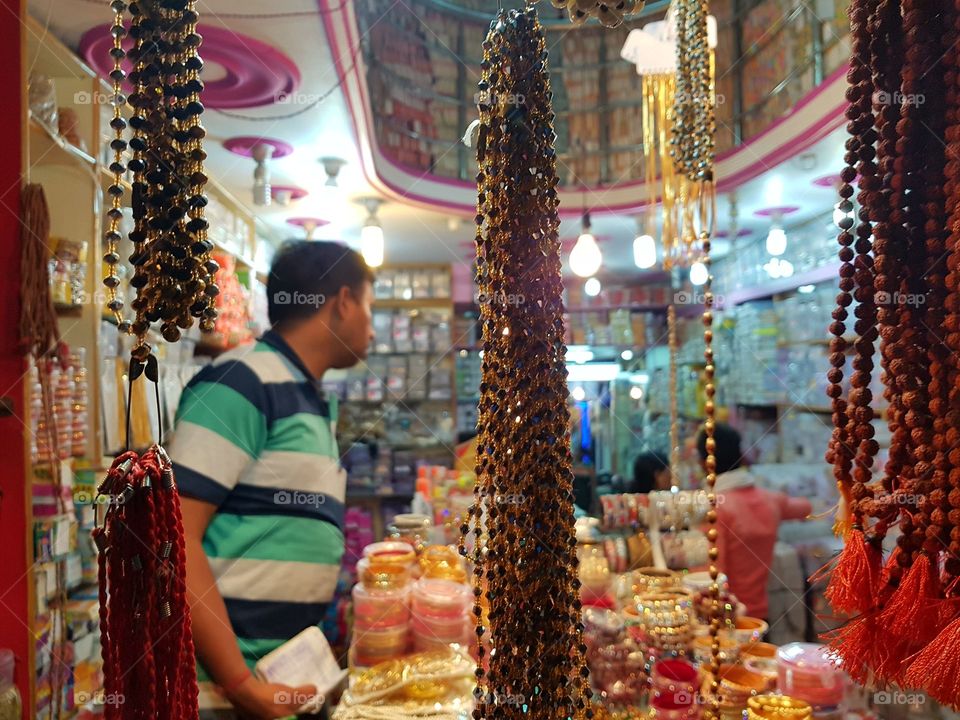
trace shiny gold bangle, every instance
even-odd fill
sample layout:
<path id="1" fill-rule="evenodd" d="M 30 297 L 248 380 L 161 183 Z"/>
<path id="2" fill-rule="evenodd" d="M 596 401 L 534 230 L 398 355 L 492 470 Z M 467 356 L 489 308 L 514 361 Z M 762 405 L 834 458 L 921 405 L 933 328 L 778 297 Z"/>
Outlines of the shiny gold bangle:
<path id="1" fill-rule="evenodd" d="M 761 718 L 768 720 L 775 718 L 804 718 L 812 715 L 812 708 L 807 702 L 787 696 L 767 694 L 748 698 L 748 708 Z"/>
<path id="2" fill-rule="evenodd" d="M 407 665 L 399 660 L 390 660 L 376 665 L 360 673 L 353 682 L 351 692 L 357 696 L 382 693 L 403 683 L 407 673 Z"/>

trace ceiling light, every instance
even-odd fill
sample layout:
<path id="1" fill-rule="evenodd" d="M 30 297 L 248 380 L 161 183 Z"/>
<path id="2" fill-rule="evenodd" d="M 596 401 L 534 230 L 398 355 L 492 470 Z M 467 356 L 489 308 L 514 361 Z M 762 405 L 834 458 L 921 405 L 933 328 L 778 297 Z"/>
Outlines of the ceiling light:
<path id="1" fill-rule="evenodd" d="M 770 278 L 777 279 L 782 277 L 781 264 L 779 258 L 772 258 L 763 266 Z"/>
<path id="2" fill-rule="evenodd" d="M 602 288 L 601 282 L 595 277 L 591 277 L 585 282 L 584 289 L 585 294 L 590 297 L 594 297 L 598 296 Z"/>
<path id="3" fill-rule="evenodd" d="M 634 355 L 633 350 L 627 349 L 621 352 L 621 359 L 625 361 L 629 361 L 633 359 Z"/>
<path id="4" fill-rule="evenodd" d="M 639 387 L 635 386 L 630 389 L 629 393 L 631 398 L 635 400 L 640 400 L 643 396 L 643 389 Z"/>
<path id="5" fill-rule="evenodd" d="M 699 261 L 692 263 L 689 272 L 689 281 L 695 286 L 700 286 L 706 283 L 709 278 L 709 272 L 705 264 Z"/>
<path id="6" fill-rule="evenodd" d="M 780 271 L 782 277 L 787 278 L 791 277 L 794 273 L 794 268 L 791 262 L 784 260 L 780 260 Z"/>
<path id="7" fill-rule="evenodd" d="M 799 293 L 804 294 L 810 294 L 814 292 L 817 287 L 813 284 L 808 284 L 806 285 L 802 285 L 797 288 Z"/>
<path id="8" fill-rule="evenodd" d="M 634 240 L 633 245 L 633 253 L 635 265 L 641 269 L 648 269 L 653 267 L 657 263 L 656 243 L 655 239 L 649 234 L 638 235 Z"/>
<path id="9" fill-rule="evenodd" d="M 251 149 L 251 156 L 257 163 L 254 171 L 253 204 L 260 206 L 269 206 L 271 202 L 270 172 L 267 163 L 273 153 L 273 146 L 263 143 L 258 143 Z"/>
<path id="10" fill-rule="evenodd" d="M 571 396 L 575 401 L 580 402 L 585 401 L 586 394 L 584 388 L 581 386 L 576 386 L 571 392 Z"/>
<path id="11" fill-rule="evenodd" d="M 368 216 L 360 234 L 360 251 L 368 267 L 378 267 L 384 263 L 384 233 L 380 222 L 376 214 L 383 201 L 378 198 L 365 198 L 360 201 L 367 208 Z"/>
<path id="12" fill-rule="evenodd" d="M 591 232 L 590 215 L 585 210 L 582 221 L 582 232 L 570 253 L 570 262 L 571 270 L 580 277 L 589 278 L 596 274 L 602 263 L 602 254 L 594 236 Z"/>
<path id="13" fill-rule="evenodd" d="M 566 356 L 567 361 L 579 364 L 590 362 L 594 359 L 594 353 L 586 346 L 570 346 L 567 351 Z"/>
<path id="14" fill-rule="evenodd" d="M 323 157 L 318 160 L 323 164 L 327 179 L 324 185 L 331 187 L 338 187 L 337 179 L 340 171 L 347 162 L 343 159 L 335 157 Z"/>
<path id="15" fill-rule="evenodd" d="M 783 228 L 774 225 L 770 230 L 766 239 L 766 249 L 769 254 L 774 257 L 782 255 L 786 251 L 787 245 L 787 236 Z"/>

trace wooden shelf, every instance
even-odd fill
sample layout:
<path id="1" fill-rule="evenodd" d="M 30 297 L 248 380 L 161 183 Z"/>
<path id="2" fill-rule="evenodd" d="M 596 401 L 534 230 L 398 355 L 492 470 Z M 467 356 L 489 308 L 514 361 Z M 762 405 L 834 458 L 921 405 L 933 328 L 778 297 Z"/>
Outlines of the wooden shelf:
<path id="1" fill-rule="evenodd" d="M 65 139 L 31 115 L 29 120 L 31 149 L 37 149 L 31 153 L 30 165 L 74 165 L 87 168 L 92 172 L 97 163 L 90 154 L 66 141 Z"/>
<path id="2" fill-rule="evenodd" d="M 78 318 L 82 316 L 83 309 L 83 305 L 77 304 L 68 304 L 54 303 L 55 310 L 58 316 L 63 317 Z"/>

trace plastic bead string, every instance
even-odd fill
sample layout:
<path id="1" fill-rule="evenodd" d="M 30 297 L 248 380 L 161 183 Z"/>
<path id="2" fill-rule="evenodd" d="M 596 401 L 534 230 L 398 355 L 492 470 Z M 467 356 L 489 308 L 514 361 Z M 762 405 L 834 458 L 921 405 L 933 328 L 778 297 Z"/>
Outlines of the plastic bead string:
<path id="1" fill-rule="evenodd" d="M 474 718 L 519 719 L 592 718 L 579 592 L 569 436 L 564 337 L 554 121 L 544 33 L 533 7 L 499 12 L 484 40 L 477 137 L 477 284 L 480 292 L 499 299 L 523 291 L 525 304 L 487 303 L 481 310 L 484 349 L 479 408 L 475 500 L 461 529 L 461 553 L 472 547 L 479 658 Z M 523 703 L 509 702 L 518 695 L 526 699 Z"/>
<path id="2" fill-rule="evenodd" d="M 960 638 L 960 394 L 960 271 L 960 201 L 960 91 L 956 42 L 960 34 L 960 4 L 953 1 L 856 0 L 850 6 L 852 60 L 848 74 L 848 141 L 842 178 L 840 210 L 852 212 L 853 183 L 859 176 L 859 223 L 847 217 L 840 224 L 840 293 L 834 314 L 828 392 L 834 403 L 834 431 L 828 452 L 843 498 L 836 528 L 845 540 L 844 550 L 831 568 L 828 598 L 837 610 L 859 614 L 832 636 L 831 643 L 849 674 L 861 682 L 871 678 L 923 690 L 946 705 L 960 706 L 960 661 L 955 650 Z M 878 337 L 890 440 L 889 460 L 877 475 L 872 467 L 879 448 L 874 436 L 870 383 Z M 853 371 L 845 398 L 842 386 L 848 314 L 854 304 Z M 883 562 L 881 542 L 894 522 L 901 529 L 894 552 Z"/>
<path id="3" fill-rule="evenodd" d="M 213 246 L 207 237 L 204 161 L 200 70 L 198 17 L 193 0 L 115 0 L 110 4 L 114 13 L 111 79 L 113 83 L 113 182 L 107 191 L 111 199 L 105 236 L 108 303 L 121 331 L 135 336 L 128 373 L 127 450 L 115 460 L 98 492 L 110 499 L 102 524 L 94 533 L 99 550 L 101 625 L 106 695 L 124 698 L 124 704 L 106 704 L 106 720 L 140 718 L 179 720 L 198 717 L 195 660 L 185 586 L 185 557 L 180 505 L 170 460 L 159 443 L 140 455 L 129 449 L 132 385 L 141 375 L 154 384 L 159 411 L 158 363 L 147 337 L 156 322 L 164 339 L 172 343 L 198 319 L 201 330 L 212 330 L 216 316 L 214 301 L 219 291 L 213 280 L 219 266 L 209 257 Z M 123 172 L 132 172 L 132 251 L 133 322 L 123 318 L 123 301 L 118 297 L 123 186 Z M 133 64 L 128 77 L 121 66 L 126 58 Z M 129 33 L 133 46 L 126 52 L 122 43 Z M 124 120 L 123 109 L 130 104 L 130 121 Z M 124 81 L 133 88 L 128 98 L 124 93 Z M 161 425 L 157 443 L 164 439 Z"/>

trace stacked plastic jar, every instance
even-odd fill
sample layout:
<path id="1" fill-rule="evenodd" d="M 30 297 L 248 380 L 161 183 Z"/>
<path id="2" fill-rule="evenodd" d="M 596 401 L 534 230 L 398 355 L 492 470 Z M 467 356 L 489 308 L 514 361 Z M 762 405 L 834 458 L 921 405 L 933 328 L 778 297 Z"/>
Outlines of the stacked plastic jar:
<path id="1" fill-rule="evenodd" d="M 69 367 L 68 371 L 73 380 L 72 415 L 71 454 L 75 457 L 83 457 L 86 453 L 88 414 L 88 386 L 85 348 L 78 348 L 69 355 Z"/>
<path id="2" fill-rule="evenodd" d="M 359 582 L 353 589 L 354 624 L 353 637 L 353 664 L 361 666 L 369 666 L 403 656 L 408 650 L 410 627 L 410 577 L 408 565 L 403 563 L 376 563 L 365 557 L 358 564 Z"/>
<path id="3" fill-rule="evenodd" d="M 57 443 L 58 459 L 63 460 L 68 459 L 72 452 L 73 422 L 73 401 L 75 389 L 75 383 L 70 369 L 54 367 L 51 371 L 51 388 L 53 392 L 53 404 L 54 425 L 57 436 Z"/>
<path id="4" fill-rule="evenodd" d="M 470 612 L 473 600 L 472 592 L 467 585 L 449 580 L 430 578 L 422 578 L 414 584 L 411 601 L 413 639 L 414 651 L 418 652 L 437 649 L 453 643 L 466 644 L 469 639 L 469 631 L 473 624 Z"/>

